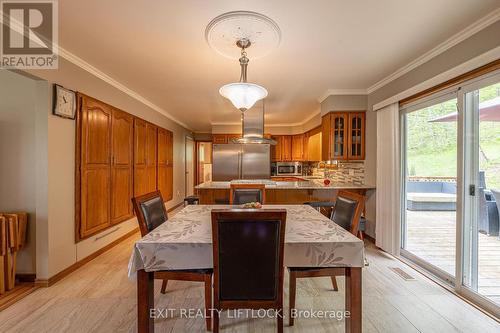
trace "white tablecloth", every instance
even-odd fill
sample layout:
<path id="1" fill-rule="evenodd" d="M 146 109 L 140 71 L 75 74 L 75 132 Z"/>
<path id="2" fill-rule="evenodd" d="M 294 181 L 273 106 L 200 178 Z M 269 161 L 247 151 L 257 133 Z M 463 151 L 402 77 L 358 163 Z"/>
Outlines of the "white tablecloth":
<path id="1" fill-rule="evenodd" d="M 130 278 L 134 278 L 137 270 L 143 269 L 147 271 L 212 268 L 213 264 L 212 254 L 211 209 L 235 208 L 230 206 L 216 205 L 189 205 L 166 222 L 135 243 L 128 267 L 128 274 Z M 364 246 L 363 242 L 327 218 L 311 207 L 306 205 L 266 205 L 262 208 L 283 208 L 287 210 L 284 262 L 285 266 L 294 267 L 364 267 Z"/>

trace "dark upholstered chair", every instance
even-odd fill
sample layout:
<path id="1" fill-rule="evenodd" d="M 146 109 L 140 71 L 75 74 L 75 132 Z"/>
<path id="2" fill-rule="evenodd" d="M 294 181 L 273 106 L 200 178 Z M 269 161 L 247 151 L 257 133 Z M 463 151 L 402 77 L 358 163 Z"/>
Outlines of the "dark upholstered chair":
<path id="1" fill-rule="evenodd" d="M 277 313 L 278 332 L 283 332 L 283 276 L 284 272 L 283 259 L 286 218 L 286 210 L 281 209 L 263 210 L 254 209 L 250 210 L 232 209 L 234 210 L 212 210 L 212 227 L 214 274 L 214 310 L 239 309 L 274 309 Z M 213 325 L 214 333 L 218 332 L 219 326 L 218 311 L 213 311 Z"/>
<path id="2" fill-rule="evenodd" d="M 359 221 L 364 207 L 365 199 L 363 195 L 346 191 L 339 191 L 335 204 L 331 219 L 337 224 L 348 231 L 355 236 L 357 236 L 359 231 Z M 295 307 L 296 291 L 296 282 L 297 278 L 317 277 L 330 277 L 335 291 L 338 291 L 338 287 L 336 277 L 339 273 L 339 269 L 334 267 L 330 268 L 288 267 L 290 276 L 289 289 L 290 300 L 289 301 L 289 322 L 290 326 L 294 326 L 294 319 L 292 316 L 292 311 Z"/>
<path id="3" fill-rule="evenodd" d="M 239 205 L 252 202 L 258 202 L 264 205 L 265 199 L 265 184 L 231 184 L 230 191 L 230 205 Z"/>
<path id="4" fill-rule="evenodd" d="M 160 192 L 156 191 L 138 197 L 132 198 L 133 207 L 138 220 L 140 230 L 143 237 L 167 221 L 168 217 L 164 202 Z M 159 279 L 163 280 L 162 284 L 161 293 L 165 295 L 168 280 L 176 280 L 187 281 L 204 282 L 205 286 L 205 300 L 206 322 L 207 330 L 211 331 L 211 317 L 209 312 L 212 307 L 212 269 L 190 269 L 184 270 L 163 271 L 155 272 L 155 279 Z"/>

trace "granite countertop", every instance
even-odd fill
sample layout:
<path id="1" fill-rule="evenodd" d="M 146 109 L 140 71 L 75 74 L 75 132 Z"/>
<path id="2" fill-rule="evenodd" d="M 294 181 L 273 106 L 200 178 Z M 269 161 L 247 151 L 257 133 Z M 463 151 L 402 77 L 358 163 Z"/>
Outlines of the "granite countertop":
<path id="1" fill-rule="evenodd" d="M 365 184 L 361 185 L 350 183 L 331 183 L 327 186 L 324 184 L 322 179 L 315 179 L 313 180 L 297 181 L 293 182 L 285 181 L 259 180 L 229 181 L 216 181 L 206 182 L 196 186 L 195 189 L 229 189 L 231 183 L 248 184 L 265 184 L 266 189 L 326 189 L 324 190 L 333 189 L 375 189 L 375 186 Z"/>

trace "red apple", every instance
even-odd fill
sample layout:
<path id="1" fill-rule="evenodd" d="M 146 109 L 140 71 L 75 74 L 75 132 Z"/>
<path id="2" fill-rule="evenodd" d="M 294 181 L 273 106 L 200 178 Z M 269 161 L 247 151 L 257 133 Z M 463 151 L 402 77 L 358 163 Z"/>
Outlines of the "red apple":
<path id="1" fill-rule="evenodd" d="M 327 187 L 329 185 L 331 181 L 328 179 L 324 179 L 324 183 Z"/>

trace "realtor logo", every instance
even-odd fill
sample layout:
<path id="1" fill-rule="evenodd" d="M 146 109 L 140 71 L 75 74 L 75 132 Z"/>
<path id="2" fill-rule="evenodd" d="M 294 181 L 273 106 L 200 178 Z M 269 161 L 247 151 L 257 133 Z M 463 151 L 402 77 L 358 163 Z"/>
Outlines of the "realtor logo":
<path id="1" fill-rule="evenodd" d="M 56 69 L 58 65 L 57 46 L 58 39 L 57 20 L 57 0 L 26 1 L 4 0 L 1 2 L 0 17 L 2 21 L 1 38 L 1 47 L 0 54 L 1 58 L 0 67 L 3 68 L 26 69 Z"/>

